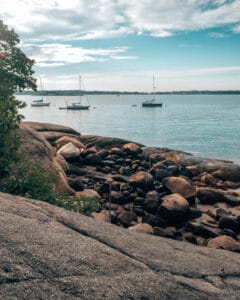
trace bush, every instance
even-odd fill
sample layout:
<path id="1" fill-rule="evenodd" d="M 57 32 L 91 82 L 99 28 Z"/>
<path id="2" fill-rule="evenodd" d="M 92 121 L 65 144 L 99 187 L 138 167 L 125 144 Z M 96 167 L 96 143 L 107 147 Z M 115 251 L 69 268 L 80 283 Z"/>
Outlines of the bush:
<path id="1" fill-rule="evenodd" d="M 4 178 L 1 182 L 0 185 L 1 190 L 4 192 L 31 198 L 42 200 L 50 203 L 55 204 L 56 196 L 53 189 L 54 184 L 57 182 L 58 178 L 57 174 L 52 171 L 47 173 L 41 166 L 35 163 L 27 163 L 26 161 L 22 161 L 15 164 L 12 168 L 9 176 Z"/>
<path id="2" fill-rule="evenodd" d="M 89 197 L 80 197 L 76 198 L 66 193 L 59 194 L 54 191 L 54 185 L 59 179 L 56 171 L 46 171 L 39 165 L 35 163 L 30 163 L 22 159 L 22 161 L 15 164 L 12 168 L 9 176 L 4 178 L 0 182 L 0 190 L 4 192 L 25 197 L 41 200 L 64 208 L 72 211 L 84 214 L 90 216 L 92 212 L 100 208 L 100 203 L 98 199 Z"/>

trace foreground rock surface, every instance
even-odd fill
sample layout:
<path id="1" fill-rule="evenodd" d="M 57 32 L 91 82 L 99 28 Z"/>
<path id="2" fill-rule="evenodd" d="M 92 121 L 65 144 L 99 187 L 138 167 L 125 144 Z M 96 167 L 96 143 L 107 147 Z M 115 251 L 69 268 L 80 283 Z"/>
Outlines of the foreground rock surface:
<path id="1" fill-rule="evenodd" d="M 6 194 L 0 193 L 0 224 L 1 228 L 0 241 L 0 299 L 7 299 L 240 299 L 240 265 L 239 254 L 228 251 L 199 247 L 186 243 L 126 230 L 110 224 L 96 221 L 90 218 L 55 207 L 43 202 L 16 197 Z"/>

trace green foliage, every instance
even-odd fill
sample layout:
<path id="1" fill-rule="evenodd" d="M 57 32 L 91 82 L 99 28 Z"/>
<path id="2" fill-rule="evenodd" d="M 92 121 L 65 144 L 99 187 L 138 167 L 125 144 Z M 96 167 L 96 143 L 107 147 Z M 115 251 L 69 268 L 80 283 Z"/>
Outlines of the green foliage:
<path id="1" fill-rule="evenodd" d="M 15 99 L 14 93 L 29 88 L 35 90 L 36 86 L 35 80 L 32 76 L 33 72 L 32 67 L 35 62 L 27 57 L 18 46 L 20 42 L 17 34 L 13 30 L 9 30 L 7 26 L 0 20 L 0 179 L 8 175 L 9 173 L 10 164 L 16 162 L 18 158 L 18 154 L 17 151 L 20 145 L 20 141 L 16 133 L 16 129 L 18 128 L 23 116 L 18 113 L 18 109 L 23 108 L 24 107 L 24 103 Z"/>
<path id="2" fill-rule="evenodd" d="M 90 216 L 92 212 L 93 212 L 99 209 L 100 208 L 100 204 L 99 199 L 91 197 L 81 196 L 83 197 L 76 197 L 78 198 L 71 196 L 63 196 L 58 197 L 58 200 L 61 199 L 60 203 L 62 203 L 62 206 L 66 209 L 76 212 L 81 213 L 85 215 Z M 59 200 L 58 203 L 59 204 Z"/>
<path id="3" fill-rule="evenodd" d="M 59 179 L 55 171 L 46 171 L 39 165 L 35 163 L 27 162 L 26 159 L 21 158 L 21 161 L 18 161 L 10 170 L 10 175 L 6 177 L 0 181 L 0 189 L 1 191 L 25 197 L 41 200 L 64 208 L 69 210 L 87 215 L 91 215 L 91 213 L 99 208 L 100 204 L 98 199 L 90 197 L 73 197 L 66 193 L 61 194 L 54 192 L 54 185 Z"/>
<path id="4" fill-rule="evenodd" d="M 58 178 L 57 174 L 53 171 L 47 173 L 40 165 L 32 163 L 28 163 L 24 161 L 19 162 L 15 164 L 10 171 L 11 175 L 3 179 L 0 183 L 0 187 L 2 191 L 13 194 L 22 196 L 42 200 L 56 205 L 56 195 L 53 189 L 53 185 L 57 182 Z"/>

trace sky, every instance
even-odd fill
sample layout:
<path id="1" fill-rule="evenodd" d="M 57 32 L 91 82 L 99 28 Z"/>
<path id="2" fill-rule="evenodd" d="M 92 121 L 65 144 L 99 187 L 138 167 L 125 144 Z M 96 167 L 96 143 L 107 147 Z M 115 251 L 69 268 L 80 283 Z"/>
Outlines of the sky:
<path id="1" fill-rule="evenodd" d="M 152 77 L 155 76 L 156 91 L 207 90 L 240 90 L 240 0 L 65 0 L 10 0 L 0 1 L 0 18 L 4 23 L 17 32 L 21 40 L 21 49 L 36 62 L 34 68 L 36 78 L 42 78 L 43 88 L 48 90 L 55 89 L 78 89 L 78 76 L 82 75 L 85 90 L 138 91 L 152 91 Z"/>

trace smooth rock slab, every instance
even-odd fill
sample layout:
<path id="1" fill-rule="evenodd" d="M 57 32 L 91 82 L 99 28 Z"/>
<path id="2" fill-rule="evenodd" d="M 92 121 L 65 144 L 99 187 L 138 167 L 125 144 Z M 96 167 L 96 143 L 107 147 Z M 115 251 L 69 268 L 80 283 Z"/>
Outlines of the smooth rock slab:
<path id="1" fill-rule="evenodd" d="M 239 279 L 240 261 L 238 253 L 195 246 L 190 244 L 126 230 L 104 222 L 98 222 L 90 218 L 55 207 L 43 202 L 30 200 L 6 194 L 0 193 L 0 226 L 1 230 L 0 239 L 0 299 L 141 299 L 240 299 Z"/>

